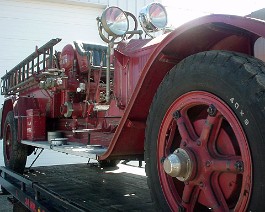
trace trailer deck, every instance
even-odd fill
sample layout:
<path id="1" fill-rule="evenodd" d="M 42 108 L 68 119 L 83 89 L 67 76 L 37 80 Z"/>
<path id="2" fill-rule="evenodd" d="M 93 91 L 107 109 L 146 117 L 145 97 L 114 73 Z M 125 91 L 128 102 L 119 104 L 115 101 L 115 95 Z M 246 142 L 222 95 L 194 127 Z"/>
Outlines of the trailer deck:
<path id="1" fill-rule="evenodd" d="M 44 167 L 36 167 L 32 170 L 24 174 L 24 178 L 36 184 L 40 187 L 51 193 L 56 199 L 67 200 L 66 206 L 54 205 L 49 205 L 50 201 L 45 197 L 46 201 L 42 204 L 46 204 L 47 211 L 70 211 L 73 209 L 66 209 L 68 203 L 73 205 L 73 207 L 80 208 L 80 211 L 155 211 L 154 206 L 151 200 L 149 191 L 146 180 L 144 169 L 133 165 L 128 165 L 118 164 L 118 167 L 114 168 L 100 168 L 97 164 L 92 163 L 88 164 L 83 164 L 63 165 Z M 41 191 L 40 193 L 38 198 L 42 196 Z"/>

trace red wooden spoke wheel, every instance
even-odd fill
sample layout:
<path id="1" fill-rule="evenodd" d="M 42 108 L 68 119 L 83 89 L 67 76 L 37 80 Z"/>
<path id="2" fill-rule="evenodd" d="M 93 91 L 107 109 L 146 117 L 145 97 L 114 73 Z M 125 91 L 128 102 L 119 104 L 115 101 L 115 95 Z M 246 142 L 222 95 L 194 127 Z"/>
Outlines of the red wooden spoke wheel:
<path id="1" fill-rule="evenodd" d="M 4 126 L 3 131 L 3 149 L 5 166 L 14 171 L 19 173 L 23 173 L 26 163 L 28 151 L 28 147 L 18 142 L 17 135 L 18 132 L 17 121 L 14 117 L 14 115 L 13 111 L 9 111 L 6 117 Z"/>
<path id="2" fill-rule="evenodd" d="M 170 208 L 177 208 L 179 204 L 188 211 L 192 211 L 203 207 L 217 211 L 228 211 L 232 208 L 237 211 L 243 211 L 249 200 L 249 196 L 244 193 L 250 193 L 251 183 L 251 158 L 246 137 L 240 123 L 231 109 L 221 100 L 212 94 L 205 92 L 190 92 L 177 99 L 170 107 L 165 116 L 160 128 L 158 140 L 158 149 L 157 160 L 163 162 L 158 164 L 158 169 L 160 177 L 160 182 Z"/>
<path id="3" fill-rule="evenodd" d="M 4 153 L 6 156 L 6 163 L 9 163 L 11 155 L 12 149 L 12 136 L 10 126 L 10 124 L 8 123 L 5 130 L 5 135 L 6 141 L 4 143 Z"/>
<path id="4" fill-rule="evenodd" d="M 152 197 L 159 211 L 234 211 L 238 212 L 247 211 L 262 211 L 265 207 L 265 201 L 260 201 L 261 197 L 265 196 L 264 182 L 265 170 L 265 128 L 265 67 L 264 62 L 245 55 L 222 51 L 210 51 L 196 54 L 185 59 L 169 72 L 159 87 L 152 103 L 147 120 L 145 148 L 146 174 Z"/>

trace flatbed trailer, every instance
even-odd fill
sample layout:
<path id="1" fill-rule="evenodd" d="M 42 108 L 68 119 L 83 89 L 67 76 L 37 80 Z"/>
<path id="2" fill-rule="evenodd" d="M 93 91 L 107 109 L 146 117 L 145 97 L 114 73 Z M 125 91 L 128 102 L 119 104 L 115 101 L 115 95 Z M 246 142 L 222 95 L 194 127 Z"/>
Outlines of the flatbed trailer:
<path id="1" fill-rule="evenodd" d="M 115 167 L 120 160 L 145 160 L 147 181 L 157 211 L 185 211 L 189 212 L 202 211 L 227 212 L 264 211 L 265 201 L 260 198 L 265 196 L 264 182 L 265 170 L 265 108 L 265 54 L 257 54 L 257 49 L 264 53 L 265 21 L 246 17 L 213 14 L 196 19 L 171 30 L 167 29 L 167 15 L 165 7 L 159 3 L 150 3 L 139 12 L 139 20 L 131 13 L 114 6 L 105 9 L 97 21 L 99 35 L 106 45 L 99 45 L 92 42 L 75 41 L 54 52 L 55 46 L 61 39 L 52 39 L 34 52 L 1 77 L 1 94 L 5 96 L 3 107 L 0 111 L 0 136 L 3 140 L 4 158 L 4 166 L 17 173 L 24 173 L 27 157 L 39 148 L 52 150 L 97 160 L 102 167 Z M 120 184 L 123 180 L 123 175 L 114 183 L 109 183 L 110 187 L 106 187 L 105 172 L 98 169 L 93 176 L 85 168 L 74 171 L 74 178 L 68 178 L 68 171 L 61 173 L 57 168 L 55 174 L 61 182 L 57 187 L 64 190 L 69 181 L 70 188 L 82 176 L 91 176 L 73 193 L 66 193 L 62 211 L 66 210 L 76 192 L 81 199 L 78 208 L 89 201 L 99 203 L 98 208 L 91 210 L 143 210 L 139 203 L 132 203 L 125 209 L 127 199 L 136 198 L 137 183 L 125 183 L 125 190 Z M 32 201 L 36 199 L 40 202 L 42 195 L 53 196 L 50 192 L 33 181 L 15 176 L 15 180 L 22 179 L 12 191 L 14 195 L 27 187 L 34 187 Z M 85 187 L 104 193 L 95 197 L 85 195 L 91 191 Z M 145 203 L 147 194 L 143 194 L 139 199 Z M 21 199 L 22 204 L 35 205 L 31 202 Z M 128 185 L 133 185 L 133 191 L 126 190 Z M 7 175 L 8 170 L 2 169 L 3 174 Z M 110 196 L 116 200 L 107 201 Z M 138 30 L 138 22 L 143 28 Z"/>
<path id="2" fill-rule="evenodd" d="M 34 167 L 34 169 L 25 173 L 23 176 L 15 173 L 3 167 L 0 168 L 1 172 L 0 184 L 13 196 L 15 208 L 17 203 L 21 204 L 29 210 L 34 212 L 63 211 L 154 211 L 155 209 L 151 199 L 149 190 L 146 181 L 146 177 L 144 174 L 144 168 L 140 168 L 133 165 L 126 165 L 120 164 L 115 168 L 101 168 L 96 163 L 88 164 L 80 164 L 62 165 L 43 167 Z M 135 173 L 125 173 L 129 171 Z"/>

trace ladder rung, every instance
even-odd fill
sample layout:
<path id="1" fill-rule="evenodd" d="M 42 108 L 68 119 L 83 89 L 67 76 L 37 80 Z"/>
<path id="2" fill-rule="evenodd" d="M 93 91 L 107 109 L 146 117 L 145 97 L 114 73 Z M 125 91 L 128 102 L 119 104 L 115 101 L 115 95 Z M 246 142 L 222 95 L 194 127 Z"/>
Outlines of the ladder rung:
<path id="1" fill-rule="evenodd" d="M 1 92 L 2 95 L 7 95 L 19 92 L 23 87 L 27 81 L 33 79 L 33 75 L 34 73 L 38 73 L 41 71 L 45 71 L 46 68 L 52 68 L 53 56 L 53 46 L 57 44 L 57 43 L 61 41 L 62 40 L 57 38 L 51 40 L 41 47 L 39 48 L 16 66 L 4 75 L 1 79 L 2 79 Z M 41 61 L 41 57 L 42 55 L 42 59 Z"/>

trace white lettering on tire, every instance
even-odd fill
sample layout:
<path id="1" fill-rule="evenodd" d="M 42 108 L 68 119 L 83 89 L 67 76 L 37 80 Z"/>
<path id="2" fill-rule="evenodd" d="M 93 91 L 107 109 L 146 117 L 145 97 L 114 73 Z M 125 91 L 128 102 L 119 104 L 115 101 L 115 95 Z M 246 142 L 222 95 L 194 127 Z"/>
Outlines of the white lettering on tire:
<path id="1" fill-rule="evenodd" d="M 236 110 L 238 110 L 240 108 L 240 104 L 236 101 L 235 102 L 235 98 L 230 98 L 230 101 L 233 105 Z M 245 113 L 244 113 L 243 109 L 240 109 L 240 112 L 239 112 L 242 118 L 243 116 L 244 118 Z M 247 119 L 246 120 L 245 118 L 244 123 L 246 126 L 249 124 L 249 120 Z"/>

